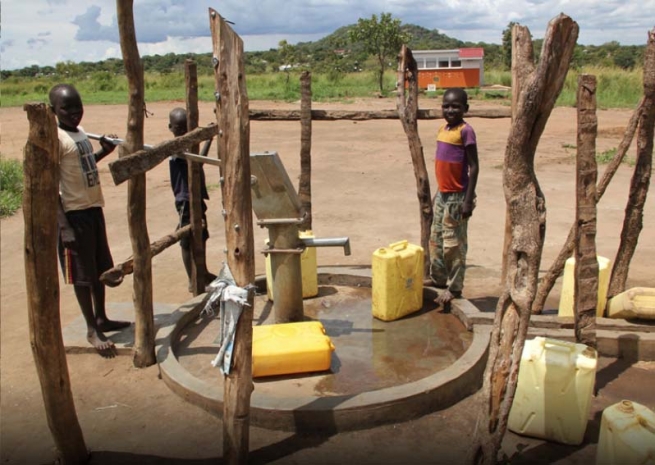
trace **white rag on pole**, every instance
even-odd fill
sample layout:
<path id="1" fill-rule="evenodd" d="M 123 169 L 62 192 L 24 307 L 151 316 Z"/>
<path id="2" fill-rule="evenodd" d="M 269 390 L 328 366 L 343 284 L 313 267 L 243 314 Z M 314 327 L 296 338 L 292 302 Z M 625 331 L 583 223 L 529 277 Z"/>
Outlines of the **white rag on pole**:
<path id="1" fill-rule="evenodd" d="M 201 313 L 210 316 L 214 315 L 218 307 L 220 314 L 220 330 L 218 340 L 220 346 L 219 351 L 215 359 L 211 362 L 214 367 L 219 367 L 223 375 L 227 375 L 230 371 L 236 328 L 244 305 L 248 305 L 248 289 L 241 288 L 236 285 L 233 276 L 225 263 L 223 268 L 216 279 L 209 286 L 209 298 Z"/>

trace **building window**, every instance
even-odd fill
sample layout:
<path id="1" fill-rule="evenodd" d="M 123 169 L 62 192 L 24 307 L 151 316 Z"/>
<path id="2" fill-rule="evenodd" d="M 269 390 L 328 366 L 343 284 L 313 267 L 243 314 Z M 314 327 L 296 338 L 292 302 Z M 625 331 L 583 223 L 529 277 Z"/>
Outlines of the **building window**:
<path id="1" fill-rule="evenodd" d="M 460 68 L 462 65 L 460 60 L 452 60 L 451 63 L 451 67 L 456 68 Z"/>
<path id="2" fill-rule="evenodd" d="M 439 60 L 438 67 L 441 68 L 448 68 L 449 66 L 449 60 L 447 59 L 441 59 L 443 60 Z"/>
<path id="3" fill-rule="evenodd" d="M 419 69 L 424 69 L 425 67 L 425 60 L 422 58 L 418 58 L 420 59 L 416 59 L 417 67 Z"/>
<path id="4" fill-rule="evenodd" d="M 437 63 L 436 58 L 426 58 L 425 61 L 425 68 L 429 69 L 431 68 L 435 68 L 437 67 Z"/>

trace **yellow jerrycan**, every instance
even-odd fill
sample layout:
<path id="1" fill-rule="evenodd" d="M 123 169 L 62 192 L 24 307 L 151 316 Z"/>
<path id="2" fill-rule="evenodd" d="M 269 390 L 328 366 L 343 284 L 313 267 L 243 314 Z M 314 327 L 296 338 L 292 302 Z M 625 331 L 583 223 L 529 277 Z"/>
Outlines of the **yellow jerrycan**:
<path id="1" fill-rule="evenodd" d="M 607 305 L 607 316 L 611 318 L 638 318 L 655 320 L 655 288 L 636 287 L 623 292 L 610 299 Z"/>
<path id="2" fill-rule="evenodd" d="M 563 278 L 558 312 L 558 316 L 563 317 L 574 317 L 574 309 L 575 294 L 574 290 L 575 270 L 575 257 L 571 257 L 566 260 Z M 603 316 L 607 300 L 607 294 L 611 269 L 611 260 L 601 256 L 597 256 L 599 269 L 598 282 L 598 294 L 596 312 L 597 317 Z"/>
<path id="3" fill-rule="evenodd" d="M 375 250 L 372 257 L 372 313 L 374 317 L 384 321 L 392 321 L 421 309 L 423 305 L 423 286 L 422 279 L 424 263 L 424 257 L 423 248 L 417 245 L 410 244 L 406 239 Z"/>
<path id="4" fill-rule="evenodd" d="M 318 296 L 317 258 L 316 247 L 306 247 L 301 256 L 302 294 L 303 299 Z M 267 296 L 270 301 L 274 301 L 273 286 L 273 281 L 271 263 L 269 254 L 267 254 L 265 260 L 267 291 Z M 299 232 L 299 238 L 314 238 L 314 233 L 310 230 Z M 268 238 L 265 243 L 268 245 Z"/>
<path id="5" fill-rule="evenodd" d="M 594 349 L 582 344 L 541 337 L 526 341 L 520 363 L 517 388 L 508 420 L 508 428 L 515 433 L 554 441 L 566 444 L 577 445 L 582 442 L 588 421 L 597 363 L 597 354 Z"/>
<path id="6" fill-rule="evenodd" d="M 608 407 L 603 411 L 596 457 L 596 465 L 655 465 L 655 413 L 644 406 L 635 402 L 625 400 Z"/>
<path id="7" fill-rule="evenodd" d="M 290 374 L 325 371 L 330 369 L 332 353 L 335 349 L 329 337 L 325 333 L 325 328 L 320 321 L 273 324 L 253 327 L 252 360 L 252 377 L 259 377 Z"/>

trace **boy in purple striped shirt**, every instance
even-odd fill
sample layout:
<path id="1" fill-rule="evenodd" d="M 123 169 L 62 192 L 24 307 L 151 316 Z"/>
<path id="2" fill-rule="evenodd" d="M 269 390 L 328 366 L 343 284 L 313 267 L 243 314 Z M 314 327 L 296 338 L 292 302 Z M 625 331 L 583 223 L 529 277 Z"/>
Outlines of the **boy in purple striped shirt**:
<path id="1" fill-rule="evenodd" d="M 437 146 L 435 160 L 435 171 L 438 187 L 434 200 L 434 213 L 430 239 L 430 278 L 431 284 L 444 290 L 435 301 L 443 306 L 462 294 L 466 263 L 467 243 L 467 224 L 475 206 L 475 191 L 479 170 L 476 136 L 472 127 L 462 119 L 469 108 L 467 94 L 464 89 L 454 88 L 446 91 L 443 97 L 442 110 L 446 124 L 439 128 L 437 136 Z"/>

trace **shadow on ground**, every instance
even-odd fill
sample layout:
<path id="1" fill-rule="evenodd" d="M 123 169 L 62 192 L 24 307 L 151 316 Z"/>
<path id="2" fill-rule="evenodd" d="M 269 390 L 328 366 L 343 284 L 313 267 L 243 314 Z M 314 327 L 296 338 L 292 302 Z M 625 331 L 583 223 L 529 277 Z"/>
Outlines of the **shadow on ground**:
<path id="1" fill-rule="evenodd" d="M 151 455 L 134 454 L 123 452 L 97 451 L 91 453 L 89 465 L 116 465 L 114 464 L 128 465 L 214 465 L 223 463 L 222 458 L 192 459 L 168 458 Z"/>

